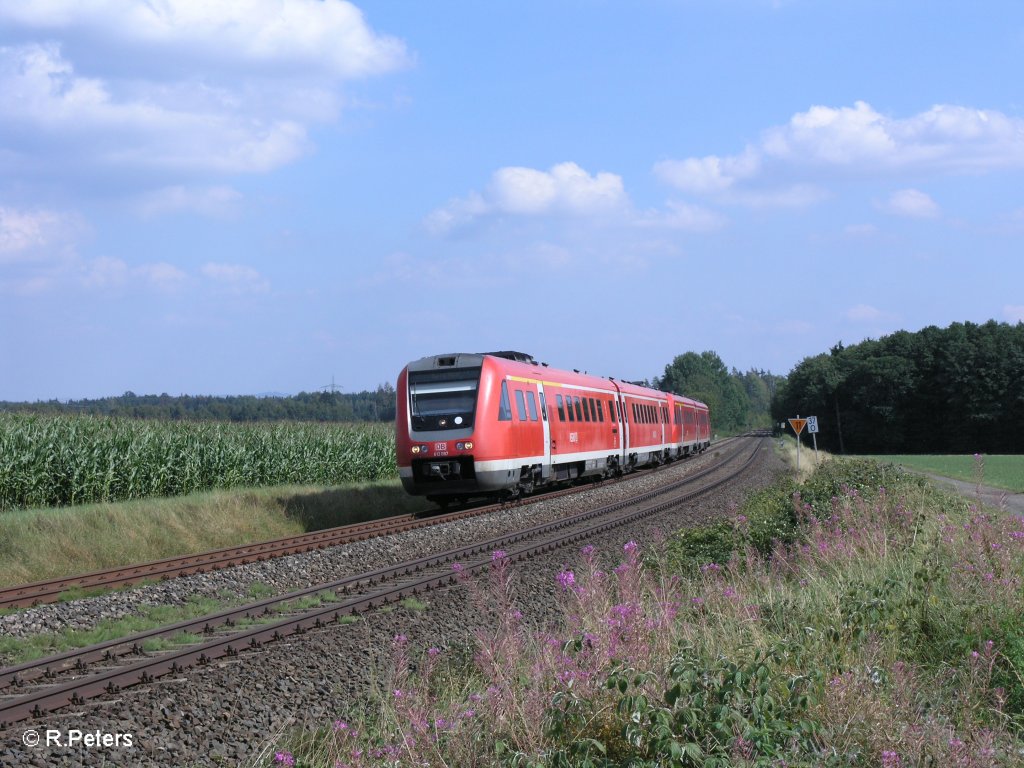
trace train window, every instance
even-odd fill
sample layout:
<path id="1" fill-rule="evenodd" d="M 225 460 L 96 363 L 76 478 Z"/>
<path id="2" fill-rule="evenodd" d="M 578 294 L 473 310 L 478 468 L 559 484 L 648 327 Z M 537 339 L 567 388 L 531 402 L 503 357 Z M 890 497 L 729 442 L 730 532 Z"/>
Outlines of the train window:
<path id="1" fill-rule="evenodd" d="M 616 415 L 615 406 L 614 400 L 609 400 L 609 420 L 615 423 L 616 419 Z"/>
<path id="2" fill-rule="evenodd" d="M 526 421 L 526 411 L 524 397 L 522 390 L 517 389 L 515 392 L 515 397 L 519 421 Z"/>
<path id="3" fill-rule="evenodd" d="M 588 422 L 592 421 L 591 414 L 588 404 L 588 398 L 582 398 L 582 403 L 584 418 L 584 420 Z"/>
<path id="4" fill-rule="evenodd" d="M 563 397 L 559 393 L 556 397 L 556 403 L 560 421 L 565 421 L 566 419 L 563 403 Z"/>
<path id="5" fill-rule="evenodd" d="M 507 381 L 502 381 L 498 420 L 501 421 L 512 421 L 512 414 L 508 391 Z"/>
<path id="6" fill-rule="evenodd" d="M 573 396 L 573 403 L 576 415 L 576 419 L 579 423 L 583 421 L 580 398 L 577 396 Z"/>
<path id="7" fill-rule="evenodd" d="M 604 422 L 604 418 L 602 401 L 598 400 L 596 401 L 597 407 L 598 421 Z"/>
<path id="8" fill-rule="evenodd" d="M 635 424 L 638 420 L 637 415 L 637 404 L 633 402 L 632 407 L 633 417 L 633 421 Z"/>
<path id="9" fill-rule="evenodd" d="M 541 418 L 544 422 L 548 420 L 546 398 L 544 393 L 540 391 L 539 395 L 540 401 L 540 406 Z"/>
<path id="10" fill-rule="evenodd" d="M 622 408 L 622 404 L 618 400 L 614 402 L 618 422 L 623 422 Z"/>
<path id="11" fill-rule="evenodd" d="M 566 395 L 565 399 L 566 403 L 566 409 L 568 416 L 568 421 L 575 422 L 575 416 L 573 410 L 572 396 Z"/>
<path id="12" fill-rule="evenodd" d="M 538 417 L 536 400 L 534 392 L 530 391 L 526 392 L 528 409 L 531 421 L 538 421 Z"/>

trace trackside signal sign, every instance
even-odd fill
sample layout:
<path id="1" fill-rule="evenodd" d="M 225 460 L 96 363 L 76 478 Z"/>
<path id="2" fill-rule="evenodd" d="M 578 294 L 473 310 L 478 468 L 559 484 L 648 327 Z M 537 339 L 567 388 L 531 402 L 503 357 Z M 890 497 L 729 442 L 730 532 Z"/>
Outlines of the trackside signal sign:
<path id="1" fill-rule="evenodd" d="M 790 425 L 794 431 L 797 435 L 801 434 L 807 422 L 807 418 L 792 418 L 788 420 Z"/>

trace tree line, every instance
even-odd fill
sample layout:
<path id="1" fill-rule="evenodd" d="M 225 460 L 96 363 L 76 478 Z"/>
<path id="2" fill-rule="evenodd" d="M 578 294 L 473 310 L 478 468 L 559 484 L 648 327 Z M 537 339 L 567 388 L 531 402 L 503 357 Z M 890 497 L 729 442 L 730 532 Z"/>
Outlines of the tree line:
<path id="1" fill-rule="evenodd" d="M 651 385 L 661 390 L 680 394 L 705 403 L 709 406 L 713 432 L 736 432 L 769 427 L 771 423 L 771 404 L 774 394 L 785 378 L 764 370 L 752 369 L 744 373 L 734 368 L 729 370 L 716 352 L 706 351 L 701 353 L 688 352 L 674 358 L 665 368 L 663 375 L 654 379 Z"/>
<path id="2" fill-rule="evenodd" d="M 389 384 L 382 384 L 375 390 L 356 393 L 322 392 L 302 392 L 293 396 L 204 396 L 138 395 L 130 391 L 116 397 L 63 401 L 53 400 L 30 403 L 0 402 L 0 411 L 47 414 L 79 413 L 92 415 L 178 421 L 184 420 L 240 422 L 292 421 L 311 422 L 393 422 L 395 417 L 395 388 Z"/>
<path id="3" fill-rule="evenodd" d="M 1024 323 L 1010 324 L 991 321 L 981 324 L 955 323 L 946 328 L 930 326 L 916 332 L 903 331 L 850 346 L 837 345 L 828 352 L 804 359 L 790 373 L 774 399 L 771 411 L 775 422 L 798 415 L 817 415 L 819 426 L 818 443 L 829 450 L 850 453 L 1020 453 L 1024 431 Z"/>

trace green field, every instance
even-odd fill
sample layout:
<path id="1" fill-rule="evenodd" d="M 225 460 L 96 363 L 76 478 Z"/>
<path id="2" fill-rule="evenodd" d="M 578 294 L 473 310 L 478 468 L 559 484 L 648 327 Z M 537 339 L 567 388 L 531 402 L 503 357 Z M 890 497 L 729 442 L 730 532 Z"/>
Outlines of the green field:
<path id="1" fill-rule="evenodd" d="M 174 496 L 215 489 L 299 485 L 329 486 L 397 477 L 393 429 L 389 424 L 170 422 L 79 416 L 48 416 L 0 413 L 0 511 L 23 508 L 60 506 Z"/>
<path id="2" fill-rule="evenodd" d="M 903 465 L 910 469 L 936 474 L 968 482 L 978 483 L 1020 493 L 1024 492 L 1024 455 L 982 455 L 977 457 L 969 455 L 873 455 L 866 458 Z"/>

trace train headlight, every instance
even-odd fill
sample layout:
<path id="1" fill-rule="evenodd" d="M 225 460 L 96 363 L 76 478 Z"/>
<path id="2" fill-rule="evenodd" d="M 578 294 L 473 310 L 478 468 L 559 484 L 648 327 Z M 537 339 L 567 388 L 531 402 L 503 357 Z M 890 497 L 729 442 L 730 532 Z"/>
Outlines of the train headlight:
<path id="1" fill-rule="evenodd" d="M 414 454 L 418 454 L 420 451 L 420 446 L 414 444 L 411 448 L 411 452 Z"/>
<path id="2" fill-rule="evenodd" d="M 473 447 L 473 443 L 472 441 L 468 441 L 464 443 L 464 446 L 465 450 L 471 450 Z"/>

